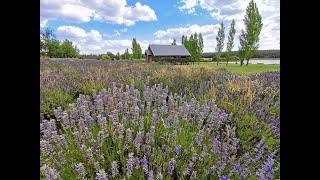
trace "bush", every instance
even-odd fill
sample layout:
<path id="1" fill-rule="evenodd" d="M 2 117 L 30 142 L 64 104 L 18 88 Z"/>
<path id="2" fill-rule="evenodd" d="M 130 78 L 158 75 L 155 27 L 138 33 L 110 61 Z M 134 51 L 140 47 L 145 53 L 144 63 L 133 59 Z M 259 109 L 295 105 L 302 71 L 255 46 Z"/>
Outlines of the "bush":
<path id="1" fill-rule="evenodd" d="M 101 60 L 111 60 L 111 57 L 106 54 L 102 54 L 99 58 Z"/>

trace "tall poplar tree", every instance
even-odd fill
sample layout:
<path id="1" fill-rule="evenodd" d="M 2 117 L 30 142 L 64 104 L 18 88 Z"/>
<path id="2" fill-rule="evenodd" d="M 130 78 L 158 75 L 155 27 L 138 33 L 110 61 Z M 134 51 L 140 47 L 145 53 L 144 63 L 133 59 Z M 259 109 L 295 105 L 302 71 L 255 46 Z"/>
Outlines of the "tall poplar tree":
<path id="1" fill-rule="evenodd" d="M 218 30 L 218 34 L 216 38 L 217 43 L 216 50 L 216 54 L 215 52 L 217 64 L 218 66 L 221 57 L 221 53 L 223 49 L 224 45 L 225 35 L 224 30 L 225 32 L 225 28 L 223 23 L 222 21 Z"/>
<path id="2" fill-rule="evenodd" d="M 251 0 L 246 10 L 246 13 L 244 21 L 245 25 L 245 32 L 243 29 L 239 38 L 240 42 L 240 44 L 239 51 L 243 51 L 242 57 L 240 57 L 241 62 L 240 63 L 242 67 L 243 63 L 244 59 L 246 59 L 247 60 L 246 65 L 248 65 L 249 61 L 252 57 L 259 46 L 259 36 L 263 25 L 262 23 L 262 19 L 257 6 L 255 2 Z"/>
<path id="3" fill-rule="evenodd" d="M 232 54 L 232 49 L 234 46 L 234 36 L 236 32 L 235 27 L 235 23 L 234 18 L 231 23 L 228 37 L 227 48 L 226 56 L 227 64 L 225 65 L 228 65 L 228 61 L 229 61 Z"/>

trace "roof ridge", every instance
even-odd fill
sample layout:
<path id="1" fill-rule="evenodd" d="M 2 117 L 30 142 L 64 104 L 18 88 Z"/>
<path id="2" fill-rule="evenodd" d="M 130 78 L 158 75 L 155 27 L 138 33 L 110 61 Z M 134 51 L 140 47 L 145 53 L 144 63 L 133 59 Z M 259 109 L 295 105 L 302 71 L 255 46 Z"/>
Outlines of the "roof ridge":
<path id="1" fill-rule="evenodd" d="M 157 45 L 170 46 L 184 46 L 182 45 L 177 45 L 167 44 L 169 45 L 165 44 L 148 44 L 151 45 Z"/>

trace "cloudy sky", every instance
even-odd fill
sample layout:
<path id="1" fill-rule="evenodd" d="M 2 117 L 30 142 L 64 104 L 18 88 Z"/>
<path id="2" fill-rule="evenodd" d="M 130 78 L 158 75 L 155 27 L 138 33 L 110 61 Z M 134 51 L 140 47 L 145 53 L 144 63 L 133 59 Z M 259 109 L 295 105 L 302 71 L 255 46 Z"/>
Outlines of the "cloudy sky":
<path id="1" fill-rule="evenodd" d="M 141 1 L 133 0 L 40 0 L 41 5 L 40 8 L 40 28 L 44 28 L 48 27 L 52 29 L 59 40 L 69 39 L 75 43 L 80 50 L 81 54 L 98 54 L 110 51 L 114 53 L 118 52 L 123 53 L 125 49 L 131 47 L 132 38 L 136 37 L 144 52 L 149 43 L 160 44 L 170 44 L 174 37 L 180 45 L 182 35 L 189 35 L 195 32 L 202 33 L 204 40 L 204 52 L 213 52 L 216 45 L 215 39 L 219 25 L 223 21 L 226 27 L 226 35 L 232 19 L 236 20 L 236 33 L 234 50 L 238 49 L 239 42 L 238 38 L 240 30 L 244 28 L 243 20 L 246 7 L 250 0 L 139 0 Z M 280 49 L 280 0 L 255 0 L 262 16 L 263 26 L 260 36 L 260 49 Z"/>

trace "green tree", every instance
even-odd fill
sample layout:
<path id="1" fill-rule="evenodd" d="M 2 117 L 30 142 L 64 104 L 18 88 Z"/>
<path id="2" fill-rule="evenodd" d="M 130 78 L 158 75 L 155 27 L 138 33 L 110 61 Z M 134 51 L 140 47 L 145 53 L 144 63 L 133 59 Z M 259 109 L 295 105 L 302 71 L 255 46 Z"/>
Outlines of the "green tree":
<path id="1" fill-rule="evenodd" d="M 135 38 L 133 38 L 132 45 L 132 51 L 133 57 L 131 58 L 136 59 L 141 59 L 142 51 L 140 45 Z"/>
<path id="2" fill-rule="evenodd" d="M 79 55 L 79 51 L 77 47 L 73 45 L 73 44 L 70 40 L 66 39 L 67 40 L 64 40 L 60 46 L 60 51 L 63 58 L 77 58 Z"/>
<path id="3" fill-rule="evenodd" d="M 110 60 L 111 59 L 110 56 L 109 56 L 106 54 L 101 54 L 99 58 L 101 60 L 105 60 L 103 61 L 107 60 Z"/>
<path id="4" fill-rule="evenodd" d="M 136 55 L 137 53 L 136 58 L 140 60 L 142 56 L 142 51 L 141 47 L 139 43 L 137 43 L 137 51 Z"/>
<path id="5" fill-rule="evenodd" d="M 107 54 L 110 58 L 111 60 L 115 60 L 116 59 L 116 55 L 111 52 L 107 52 Z"/>
<path id="6" fill-rule="evenodd" d="M 236 32 L 235 27 L 235 23 L 234 18 L 231 23 L 228 37 L 227 48 L 226 56 L 227 64 L 225 65 L 228 65 L 228 62 L 232 54 L 232 49 L 234 46 L 234 36 Z"/>
<path id="7" fill-rule="evenodd" d="M 188 37 L 183 35 L 181 39 L 182 44 L 184 45 L 189 52 L 191 56 L 191 60 L 192 62 L 199 61 L 203 51 L 203 42 L 202 35 L 200 34 L 194 33 L 196 34 L 191 34 L 191 35 L 188 39 Z"/>
<path id="8" fill-rule="evenodd" d="M 51 58 L 61 58 L 62 56 L 61 48 L 60 46 L 60 42 L 57 40 L 53 39 L 53 40 L 48 41 L 46 45 L 47 50 L 46 55 L 50 57 Z"/>
<path id="9" fill-rule="evenodd" d="M 124 53 L 123 55 L 123 59 L 128 60 L 129 60 L 130 56 L 129 58 L 129 52 L 128 48 L 127 48 Z"/>
<path id="10" fill-rule="evenodd" d="M 244 51 L 242 55 L 244 57 L 240 58 L 241 62 L 241 67 L 243 64 L 244 59 L 246 59 L 247 60 L 246 65 L 248 65 L 250 58 L 254 55 L 255 51 L 259 48 L 259 36 L 263 25 L 262 23 L 262 19 L 257 6 L 255 2 L 251 0 L 246 10 L 246 13 L 244 21 L 245 25 L 245 31 L 243 30 L 242 29 L 239 41 L 240 39 L 240 46 L 239 51 Z"/>
<path id="11" fill-rule="evenodd" d="M 215 58 L 217 62 L 217 66 L 219 63 L 219 61 L 221 57 L 221 53 L 223 49 L 224 45 L 225 34 L 224 32 L 225 28 L 223 22 L 221 22 L 221 24 L 218 30 L 218 34 L 216 38 L 217 43 L 216 50 L 216 54 L 215 52 L 216 57 Z"/>
<path id="12" fill-rule="evenodd" d="M 117 52 L 116 59 L 119 60 L 120 60 L 121 57 L 119 52 Z"/>
<path id="13" fill-rule="evenodd" d="M 184 45 L 185 43 L 185 36 L 183 35 L 182 34 L 181 43 L 182 44 Z"/>
<path id="14" fill-rule="evenodd" d="M 245 32 L 244 34 L 243 29 L 239 37 L 240 45 L 238 52 L 238 54 L 240 62 L 240 66 L 244 65 L 243 64 L 243 60 L 244 62 L 245 56 L 246 50 L 245 50 L 247 42 L 246 41 Z"/>
<path id="15" fill-rule="evenodd" d="M 194 61 L 199 61 L 200 59 L 200 51 L 198 35 L 195 31 L 195 33 L 193 37 L 193 41 L 192 45 L 193 43 L 194 52 L 195 56 Z"/>
<path id="16" fill-rule="evenodd" d="M 55 40 L 55 36 L 53 32 L 50 28 L 47 28 L 43 30 L 40 30 L 40 54 L 43 55 L 48 55 L 49 47 L 50 42 L 54 40 Z"/>
<path id="17" fill-rule="evenodd" d="M 202 55 L 204 46 L 202 34 L 200 32 L 199 37 L 199 46 L 200 58 Z"/>

